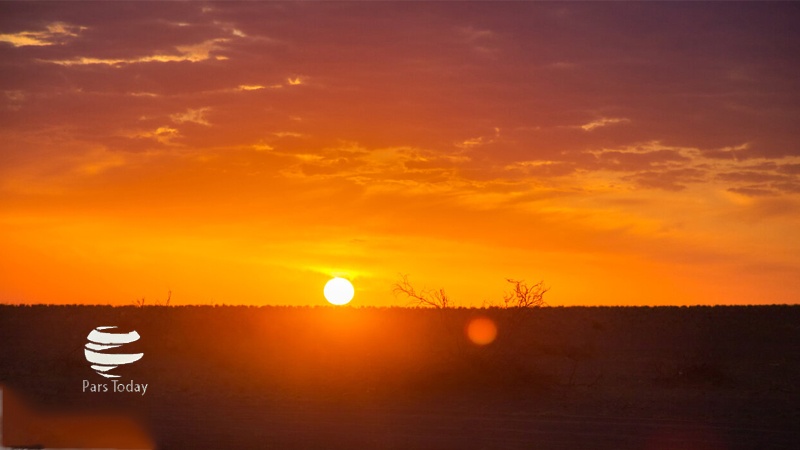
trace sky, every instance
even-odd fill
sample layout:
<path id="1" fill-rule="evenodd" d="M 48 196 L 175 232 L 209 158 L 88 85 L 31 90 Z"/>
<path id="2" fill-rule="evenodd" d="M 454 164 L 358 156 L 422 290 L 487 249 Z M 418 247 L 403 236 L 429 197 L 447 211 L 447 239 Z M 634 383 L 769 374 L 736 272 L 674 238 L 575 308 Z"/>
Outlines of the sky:
<path id="1" fill-rule="evenodd" d="M 170 298 L 176 304 L 323 305 L 322 287 L 331 276 L 346 276 L 356 287 L 352 306 L 410 305 L 391 291 L 404 274 L 417 289 L 445 289 L 455 306 L 500 305 L 510 278 L 551 287 L 544 300 L 551 305 L 662 305 L 799 303 L 800 283 L 800 36 L 798 3 L 693 3 L 223 2 L 1 2 L 0 19 L 0 303 L 76 303 L 130 305 L 143 297 L 149 305 Z"/>

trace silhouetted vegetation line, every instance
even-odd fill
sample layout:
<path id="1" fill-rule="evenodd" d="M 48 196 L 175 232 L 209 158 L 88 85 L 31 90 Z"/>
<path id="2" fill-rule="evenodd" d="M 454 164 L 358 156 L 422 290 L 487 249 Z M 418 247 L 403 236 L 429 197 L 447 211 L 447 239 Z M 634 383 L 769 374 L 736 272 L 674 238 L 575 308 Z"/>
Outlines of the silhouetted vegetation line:
<path id="1" fill-rule="evenodd" d="M 154 306 L 164 306 L 168 307 L 170 306 L 172 291 L 169 289 L 166 300 L 163 302 L 157 300 Z M 146 301 L 145 297 L 141 297 L 143 298 L 134 300 L 133 305 L 137 307 L 146 307 Z"/>
<path id="2" fill-rule="evenodd" d="M 507 308 L 536 308 L 548 306 L 544 300 L 544 295 L 551 289 L 545 285 L 543 280 L 530 285 L 524 280 L 509 279 L 505 280 L 513 286 L 510 292 L 504 293 L 502 307 Z M 392 290 L 395 296 L 402 295 L 406 296 L 414 306 L 442 309 L 456 306 L 443 288 L 435 289 L 423 289 L 418 291 L 409 281 L 408 275 L 401 274 L 398 282 L 394 284 Z M 494 307 L 499 306 L 491 302 L 484 302 L 484 307 Z"/>

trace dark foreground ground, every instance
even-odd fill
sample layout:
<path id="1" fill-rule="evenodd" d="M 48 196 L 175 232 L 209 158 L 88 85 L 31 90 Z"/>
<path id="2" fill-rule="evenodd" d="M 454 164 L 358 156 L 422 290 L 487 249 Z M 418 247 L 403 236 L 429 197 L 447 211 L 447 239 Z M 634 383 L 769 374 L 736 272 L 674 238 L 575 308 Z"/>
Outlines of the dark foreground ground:
<path id="1" fill-rule="evenodd" d="M 248 307 L 0 307 L 0 382 L 3 386 L 3 446 L 95 447 L 181 449 L 261 448 L 292 449 L 800 449 L 800 307 L 588 308 L 549 308 L 534 310 L 454 310 Z M 142 339 L 129 350 L 145 353 L 141 361 L 117 369 L 123 383 L 148 384 L 147 393 L 87 392 L 83 383 L 109 383 L 89 368 L 82 351 L 89 331 L 102 324 L 137 330 Z M 482 348 L 468 342 L 463 328 L 476 316 L 488 316 L 498 325 L 498 340 Z"/>

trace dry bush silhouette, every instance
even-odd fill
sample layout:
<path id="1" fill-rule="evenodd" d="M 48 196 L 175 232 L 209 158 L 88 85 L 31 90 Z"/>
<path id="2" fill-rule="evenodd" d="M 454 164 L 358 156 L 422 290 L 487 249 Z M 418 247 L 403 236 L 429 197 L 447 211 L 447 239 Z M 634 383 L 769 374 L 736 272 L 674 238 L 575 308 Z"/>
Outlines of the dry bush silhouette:
<path id="1" fill-rule="evenodd" d="M 169 290 L 168 295 L 166 299 L 163 303 L 157 300 L 155 304 L 155 306 L 170 306 L 171 296 L 171 290 Z M 133 305 L 136 307 L 141 308 L 145 307 L 145 305 L 146 301 L 144 297 L 141 298 L 133 301 Z"/>
<path id="2" fill-rule="evenodd" d="M 156 303 L 157 306 L 170 306 L 171 296 L 171 290 L 169 290 L 168 293 L 168 295 L 164 303 L 162 303 L 158 301 Z"/>
<path id="3" fill-rule="evenodd" d="M 417 292 L 415 288 L 411 285 L 408 279 L 408 275 L 401 275 L 401 281 L 395 284 L 393 288 L 393 292 L 396 296 L 400 294 L 406 295 L 416 306 L 431 307 L 439 309 L 447 308 L 452 306 L 450 299 L 442 288 L 435 290 L 424 290 Z"/>
<path id="4" fill-rule="evenodd" d="M 408 275 L 400 275 L 400 281 L 393 286 L 393 292 L 395 296 L 406 295 L 414 306 L 434 309 L 438 311 L 438 318 L 444 338 L 439 343 L 444 345 L 447 358 L 451 360 L 457 360 L 463 358 L 464 348 L 461 325 L 457 318 L 452 315 L 447 313 L 447 310 L 452 310 L 454 306 L 443 288 L 436 290 L 429 290 L 425 289 L 418 291 L 412 286 L 408 279 Z"/>
<path id="5" fill-rule="evenodd" d="M 529 286 L 524 280 L 507 279 L 507 281 L 513 285 L 513 290 L 503 295 L 505 308 L 534 308 L 547 306 L 543 298 L 544 294 L 549 291 L 550 288 L 545 287 L 543 280 Z"/>
<path id="6" fill-rule="evenodd" d="M 503 308 L 536 308 L 548 306 L 542 297 L 551 289 L 545 286 L 543 280 L 529 286 L 524 280 L 509 279 L 505 280 L 513 285 L 512 290 L 503 295 Z M 396 296 L 400 294 L 407 296 L 416 306 L 431 307 L 439 309 L 443 309 L 454 306 L 443 288 L 417 291 L 409 281 L 407 275 L 401 275 L 401 280 L 393 286 L 393 292 Z M 484 306 L 492 306 L 491 303 L 484 302 Z"/>

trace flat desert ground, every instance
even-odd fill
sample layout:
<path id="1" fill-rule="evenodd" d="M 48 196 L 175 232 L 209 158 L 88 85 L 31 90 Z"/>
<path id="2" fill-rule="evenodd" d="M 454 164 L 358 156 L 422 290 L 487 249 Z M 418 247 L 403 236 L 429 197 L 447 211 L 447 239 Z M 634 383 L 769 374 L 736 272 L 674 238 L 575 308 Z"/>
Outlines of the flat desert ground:
<path id="1" fill-rule="evenodd" d="M 461 309 L 191 306 L 178 307 L 0 306 L 0 383 L 3 389 L 3 446 L 196 449 L 800 449 L 800 306 L 703 307 L 577 307 L 526 309 Z M 83 355 L 88 333 L 100 325 L 137 331 L 141 337 L 128 350 L 144 353 L 140 361 L 116 369 L 121 383 L 147 384 L 147 392 L 90 392 L 84 385 L 110 383 L 91 369 Z M 489 318 L 497 327 L 497 338 L 486 346 L 475 345 L 464 331 L 475 317 Z"/>

